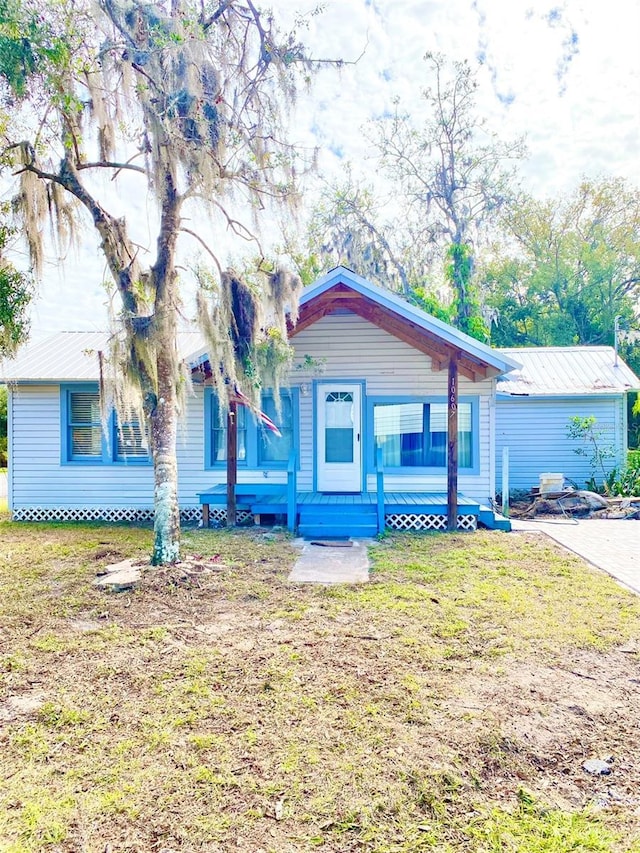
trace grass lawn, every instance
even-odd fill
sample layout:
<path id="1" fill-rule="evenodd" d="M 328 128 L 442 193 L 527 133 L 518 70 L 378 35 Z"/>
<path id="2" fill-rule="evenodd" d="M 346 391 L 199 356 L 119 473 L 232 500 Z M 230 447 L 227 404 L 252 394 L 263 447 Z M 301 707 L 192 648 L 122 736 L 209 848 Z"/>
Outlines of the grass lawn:
<path id="1" fill-rule="evenodd" d="M 549 543 L 519 534 L 394 535 L 375 545 L 372 583 L 358 587 L 294 587 L 285 582 L 295 554 L 286 537 L 267 538 L 259 531 L 187 532 L 184 552 L 216 557 L 212 571 L 185 579 L 178 569 L 147 571 L 137 593 L 107 594 L 90 586 L 98 568 L 121 558 L 150 552 L 151 532 L 124 526 L 15 524 L 3 520 L 0 525 L 0 850 L 6 853 L 29 851 L 297 853 L 307 851 L 534 853 L 640 851 L 640 600 Z M 610 759 L 611 775 L 591 776 L 581 766 L 589 758 Z"/>

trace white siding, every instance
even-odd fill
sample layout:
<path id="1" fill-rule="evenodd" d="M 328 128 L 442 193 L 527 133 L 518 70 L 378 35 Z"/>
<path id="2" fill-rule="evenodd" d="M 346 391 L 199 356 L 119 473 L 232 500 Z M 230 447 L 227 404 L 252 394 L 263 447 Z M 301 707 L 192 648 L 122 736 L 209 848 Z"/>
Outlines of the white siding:
<path id="1" fill-rule="evenodd" d="M 321 376 L 298 371 L 292 374 L 292 384 L 311 383 L 314 378 L 326 381 L 342 379 L 365 380 L 365 396 L 388 395 L 392 396 L 431 395 L 447 396 L 447 370 L 432 371 L 429 357 L 354 314 L 336 314 L 324 318 L 295 336 L 292 341 L 296 354 L 294 363 L 302 363 L 306 354 L 325 363 Z M 475 395 L 480 397 L 480 475 L 459 475 L 459 490 L 470 497 L 486 502 L 491 492 L 491 452 L 489 404 L 493 391 L 493 380 L 475 383 L 460 375 L 459 395 Z M 300 397 L 300 425 L 301 469 L 298 475 L 299 490 L 313 490 L 313 393 Z M 441 476 L 413 475 L 385 475 L 386 491 L 446 491 L 446 474 L 444 470 Z M 370 475 L 367 485 L 368 490 L 375 490 L 375 477 Z"/>
<path id="2" fill-rule="evenodd" d="M 13 509 L 32 507 L 151 507 L 153 503 L 153 472 L 151 466 L 61 464 L 60 388 L 54 384 L 31 385 L 12 386 L 12 429 L 9 498 Z M 365 381 L 365 395 L 446 396 L 447 370 L 432 372 L 430 358 L 352 313 L 324 318 L 291 339 L 296 353 L 294 365 L 301 363 L 306 355 L 325 361 L 321 377 L 307 371 L 293 369 L 291 380 L 293 386 L 312 385 L 314 379 L 330 380 L 345 379 Z M 187 401 L 186 411 L 178 437 L 179 497 L 182 507 L 197 506 L 197 493 L 225 480 L 225 469 L 204 470 L 204 392 L 200 386 Z M 461 376 L 459 394 L 480 396 L 480 471 L 478 475 L 459 474 L 459 490 L 470 497 L 484 502 L 492 493 L 492 444 L 490 410 L 494 381 L 490 380 L 474 383 Z M 300 468 L 297 485 L 300 490 L 313 490 L 313 392 L 300 395 Z M 386 475 L 386 490 L 421 491 L 446 491 L 446 475 L 439 476 L 415 475 Z M 286 482 L 286 472 L 238 469 L 239 482 L 255 481 Z M 375 489 L 374 477 L 370 476 L 366 488 Z"/>
<path id="3" fill-rule="evenodd" d="M 153 503 L 153 471 L 151 465 L 94 465 L 61 463 L 60 388 L 56 385 L 22 385 L 12 387 L 11 475 L 9 485 L 11 508 L 42 507 L 151 507 Z M 194 506 L 198 503 L 196 493 L 211 484 L 209 474 L 204 471 L 203 412 L 203 392 L 199 388 L 188 401 L 187 412 L 178 436 L 179 494 L 181 506 Z"/>
<path id="4" fill-rule="evenodd" d="M 626 447 L 626 412 L 624 395 L 603 397 L 545 398 L 498 398 L 496 409 L 496 455 L 497 485 L 501 486 L 503 447 L 509 446 L 509 489 L 528 489 L 539 486 L 539 474 L 545 472 L 559 472 L 582 486 L 591 474 L 588 447 L 586 457 L 574 453 L 578 443 L 567 436 L 569 420 L 574 416 L 595 416 L 598 428 L 603 432 L 602 445 L 612 445 L 616 456 L 605 463 L 608 470 L 625 463 Z"/>

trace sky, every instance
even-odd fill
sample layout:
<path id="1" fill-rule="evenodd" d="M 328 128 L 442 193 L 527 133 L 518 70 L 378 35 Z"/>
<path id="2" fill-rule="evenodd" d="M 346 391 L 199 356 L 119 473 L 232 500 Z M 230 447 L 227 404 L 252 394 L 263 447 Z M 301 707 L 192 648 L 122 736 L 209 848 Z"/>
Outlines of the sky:
<path id="1" fill-rule="evenodd" d="M 366 122 L 389 113 L 396 96 L 418 123 L 423 115 L 420 91 L 427 83 L 424 53 L 439 52 L 454 60 L 468 60 L 477 70 L 477 108 L 488 127 L 506 141 L 525 135 L 529 154 L 521 169 L 524 188 L 541 199 L 572 191 L 583 177 L 621 176 L 640 188 L 640 52 L 636 46 L 640 27 L 640 4 L 632 0 L 524 0 L 327 0 L 320 15 L 310 14 L 317 5 L 299 0 L 281 0 L 276 6 L 279 19 L 285 23 L 301 13 L 308 24 L 300 36 L 315 57 L 344 59 L 348 62 L 340 72 L 329 66 L 316 77 L 311 93 L 301 96 L 294 114 L 293 137 L 302 144 L 319 146 L 319 177 L 330 180 L 338 178 L 348 164 L 367 180 L 376 180 L 376 164 L 366 140 Z M 100 284 L 107 273 L 93 234 L 87 233 L 80 250 L 71 252 L 62 266 L 52 258 L 47 264 L 32 319 L 33 336 L 63 329 L 107 329 L 106 293 Z M 152 200 L 126 194 L 112 202 L 119 213 L 136 222 L 140 241 L 153 245 Z"/>

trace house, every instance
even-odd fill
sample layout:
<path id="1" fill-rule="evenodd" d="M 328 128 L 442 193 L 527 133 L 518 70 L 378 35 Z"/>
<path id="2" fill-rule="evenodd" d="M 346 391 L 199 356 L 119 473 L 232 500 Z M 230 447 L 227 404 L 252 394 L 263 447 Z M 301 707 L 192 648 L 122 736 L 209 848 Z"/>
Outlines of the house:
<path id="1" fill-rule="evenodd" d="M 295 354 L 289 387 L 283 394 L 279 411 L 269 390 L 262 395 L 262 410 L 279 424 L 281 438 L 263 429 L 246 408 L 237 407 L 237 506 L 246 516 L 286 515 L 289 525 L 308 535 L 374 534 L 386 525 L 401 529 L 442 529 L 453 521 L 466 530 L 475 528 L 478 520 L 490 526 L 505 525 L 487 506 L 495 491 L 495 379 L 517 366 L 510 356 L 488 347 L 340 266 L 303 291 L 298 320 L 290 335 Z M 64 333 L 28 349 L 4 367 L 10 390 L 9 505 L 15 520 L 59 519 L 143 519 L 152 517 L 153 476 L 143 436 L 136 420 L 117 426 L 113 414 L 104 430 L 101 426 L 98 395 L 99 352 L 107 347 L 106 335 L 95 333 Z M 227 422 L 206 376 L 206 352 L 196 335 L 181 339 L 181 353 L 193 371 L 193 393 L 188 399 L 178 446 L 179 498 L 183 519 L 222 519 L 226 516 Z"/>
<path id="2" fill-rule="evenodd" d="M 551 472 L 559 473 L 583 487 L 592 474 L 589 462 L 592 452 L 586 447 L 586 456 L 575 453 L 581 444 L 568 436 L 569 420 L 574 416 L 595 417 L 600 447 L 611 449 L 611 456 L 605 460 L 606 471 L 626 465 L 627 445 L 627 393 L 640 389 L 640 381 L 610 346 L 575 346 L 565 347 L 503 349 L 500 353 L 519 363 L 521 367 L 497 378 L 496 425 L 496 457 L 497 485 L 500 492 L 504 449 L 508 448 L 508 479 L 510 489 L 530 489 L 538 486 L 540 473 Z"/>

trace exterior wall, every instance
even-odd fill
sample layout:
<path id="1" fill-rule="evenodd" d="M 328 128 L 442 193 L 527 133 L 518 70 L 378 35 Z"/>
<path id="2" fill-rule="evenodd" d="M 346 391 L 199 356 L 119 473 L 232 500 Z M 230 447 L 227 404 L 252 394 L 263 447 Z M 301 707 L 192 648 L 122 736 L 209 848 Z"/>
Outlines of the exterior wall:
<path id="1" fill-rule="evenodd" d="M 496 457 L 497 489 L 501 489 L 502 467 L 502 451 L 506 445 L 509 449 L 509 489 L 528 489 L 539 486 L 539 474 L 545 472 L 559 472 L 582 487 L 591 475 L 588 447 L 586 457 L 574 453 L 578 443 L 567 437 L 569 419 L 577 415 L 582 417 L 595 416 L 598 429 L 603 431 L 602 445 L 613 445 L 615 457 L 606 461 L 607 470 L 624 465 L 626 460 L 627 439 L 626 430 L 626 405 L 624 395 L 612 395 L 607 397 L 601 396 L 562 398 L 524 397 L 498 397 L 496 407 Z"/>
<path id="2" fill-rule="evenodd" d="M 151 465 L 61 463 L 61 415 L 60 386 L 56 384 L 27 384 L 11 387 L 9 496 L 10 508 L 55 507 L 65 508 L 122 507 L 150 508 L 153 503 L 153 473 Z M 446 399 L 447 370 L 432 372 L 430 358 L 352 313 L 327 316 L 291 339 L 296 353 L 291 378 L 292 387 L 301 386 L 299 419 L 300 457 L 297 489 L 312 491 L 314 486 L 313 381 L 353 380 L 364 381 L 363 436 L 368 432 L 366 396 L 437 396 Z M 198 506 L 198 493 L 226 480 L 225 467 L 205 468 L 204 419 L 204 388 L 197 387 L 188 399 L 185 416 L 178 437 L 179 497 L 181 507 Z M 459 490 L 471 498 L 485 502 L 493 492 L 492 413 L 494 380 L 474 383 L 460 375 L 459 395 L 479 398 L 479 473 L 459 473 Z M 446 491 L 446 471 L 439 474 L 386 474 L 386 491 Z M 286 471 L 238 468 L 238 482 L 286 483 Z M 294 368 L 308 355 L 324 364 L 321 375 Z M 365 486 L 375 491 L 375 476 L 370 469 Z"/>
<path id="3" fill-rule="evenodd" d="M 312 385 L 313 381 L 348 380 L 364 380 L 364 396 L 440 396 L 446 400 L 447 384 L 447 370 L 432 371 L 429 357 L 354 314 L 345 313 L 326 316 L 291 339 L 296 353 L 294 364 L 302 364 L 306 355 L 325 362 L 321 375 L 294 370 L 291 383 Z M 479 444 L 480 470 L 478 475 L 459 473 L 459 491 L 484 503 L 492 492 L 490 406 L 494 391 L 494 381 L 473 382 L 460 375 L 459 396 L 478 396 L 480 405 L 479 421 L 480 437 Z M 300 393 L 300 428 L 301 462 L 298 478 L 298 489 L 313 491 L 313 389 L 309 394 Z M 400 474 L 385 474 L 385 491 L 447 491 L 446 473 L 443 469 L 442 475 Z M 370 472 L 367 482 L 367 490 L 375 491 L 375 476 Z M 367 407 L 365 402 L 363 433 L 367 433 Z"/>
<path id="4" fill-rule="evenodd" d="M 153 470 L 151 465 L 61 463 L 60 386 L 50 384 L 14 386 L 10 388 L 11 409 L 10 434 L 9 505 L 12 510 L 28 507 L 65 507 L 80 508 L 105 507 L 136 507 L 149 508 L 153 506 Z M 203 426 L 203 390 L 198 388 L 188 402 L 186 416 L 178 435 L 179 494 L 181 507 L 198 506 L 197 492 L 209 486 L 209 473 L 204 471 Z"/>

